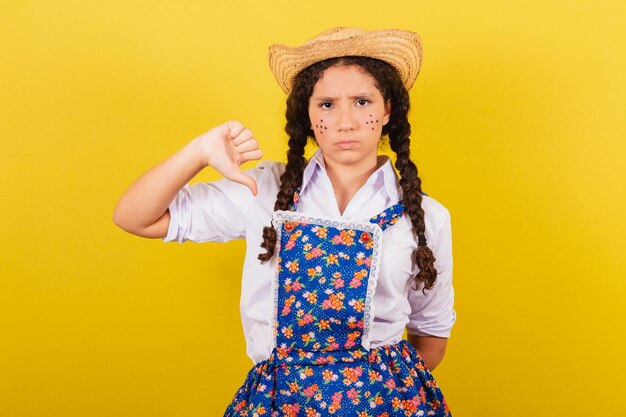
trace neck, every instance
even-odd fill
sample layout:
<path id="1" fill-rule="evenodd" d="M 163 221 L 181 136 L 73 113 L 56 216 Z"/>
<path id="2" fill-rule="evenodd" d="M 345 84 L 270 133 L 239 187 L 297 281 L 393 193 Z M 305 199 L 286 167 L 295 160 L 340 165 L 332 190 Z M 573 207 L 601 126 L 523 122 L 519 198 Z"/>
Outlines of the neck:
<path id="1" fill-rule="evenodd" d="M 378 159 L 375 154 L 373 157 L 362 161 L 358 164 L 348 165 L 339 164 L 331 160 L 324 158 L 327 174 L 331 181 L 335 190 L 346 190 L 353 189 L 358 190 L 367 180 L 374 171 L 378 168 L 379 164 Z"/>

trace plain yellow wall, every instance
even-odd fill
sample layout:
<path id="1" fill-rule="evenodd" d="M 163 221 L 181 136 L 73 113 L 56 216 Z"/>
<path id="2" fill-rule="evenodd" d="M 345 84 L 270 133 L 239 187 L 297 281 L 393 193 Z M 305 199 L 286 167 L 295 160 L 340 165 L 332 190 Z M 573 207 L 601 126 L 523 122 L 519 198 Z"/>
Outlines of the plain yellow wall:
<path id="1" fill-rule="evenodd" d="M 424 44 L 424 65 L 412 92 L 413 155 L 418 164 L 425 190 L 452 212 L 457 320 L 444 361 L 434 372 L 455 416 L 624 416 L 625 339 L 626 157 L 626 33 L 623 1 L 473 1 L 389 2 L 123 1 L 101 1 L 12 1 L 0 5 L 0 242 L 0 415 L 10 417 L 97 417 L 220 416 L 253 363 L 246 357 L 238 306 L 244 242 L 167 244 L 126 234 L 112 223 L 112 211 L 122 193 L 138 176 L 200 134 L 229 119 L 239 119 L 256 134 L 267 159 L 285 160 L 284 96 L 268 69 L 267 48 L 272 43 L 299 44 L 329 27 L 402 28 L 419 32 Z M 209 169 L 193 181 L 217 179 Z"/>

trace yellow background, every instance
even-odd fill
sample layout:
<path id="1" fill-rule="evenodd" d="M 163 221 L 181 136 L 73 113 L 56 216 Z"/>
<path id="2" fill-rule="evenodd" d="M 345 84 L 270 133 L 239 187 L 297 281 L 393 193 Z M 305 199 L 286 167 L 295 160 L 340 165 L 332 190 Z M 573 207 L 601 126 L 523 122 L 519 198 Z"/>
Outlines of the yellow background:
<path id="1" fill-rule="evenodd" d="M 0 415 L 9 417 L 140 416 L 220 416 L 253 363 L 246 357 L 238 304 L 244 242 L 167 244 L 130 235 L 113 225 L 112 211 L 122 193 L 138 176 L 200 134 L 229 119 L 239 119 L 256 134 L 267 159 L 285 160 L 284 97 L 268 69 L 267 48 L 271 43 L 299 44 L 329 27 L 344 25 L 376 29 L 394 27 L 418 31 L 424 43 L 424 65 L 412 92 L 413 153 L 427 192 L 447 207 L 452 215 L 457 320 L 445 359 L 434 373 L 455 416 L 624 416 L 625 337 L 626 159 L 626 33 L 623 1 L 487 1 L 377 2 L 135 1 L 103 1 L 11 1 L 0 5 L 0 245 Z M 209 169 L 193 181 L 218 178 Z"/>

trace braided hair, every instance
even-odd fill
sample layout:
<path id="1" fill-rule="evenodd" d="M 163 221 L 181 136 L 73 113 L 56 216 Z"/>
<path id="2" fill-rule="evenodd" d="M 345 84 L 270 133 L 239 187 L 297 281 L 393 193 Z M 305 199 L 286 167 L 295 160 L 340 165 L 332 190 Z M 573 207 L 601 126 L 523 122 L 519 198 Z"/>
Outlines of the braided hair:
<path id="1" fill-rule="evenodd" d="M 399 173 L 404 205 L 413 227 L 413 235 L 418 241 L 418 245 L 411 255 L 412 265 L 417 265 L 419 272 L 413 278 L 416 290 L 422 285 L 422 293 L 432 288 L 436 282 L 437 272 L 434 266 L 435 258 L 424 237 L 425 231 L 424 212 L 421 206 L 422 196 L 421 182 L 416 165 L 410 158 L 410 139 L 411 129 L 408 117 L 410 106 L 409 94 L 396 70 L 386 62 L 373 58 L 361 56 L 346 56 L 319 61 L 302 70 L 294 79 L 292 89 L 287 99 L 286 117 L 287 121 L 285 131 L 289 137 L 286 168 L 280 179 L 280 187 L 273 210 L 289 210 L 297 187 L 301 184 L 304 170 L 307 162 L 304 156 L 305 148 L 309 138 L 315 141 L 314 133 L 310 127 L 308 108 L 313 89 L 325 70 L 333 65 L 358 66 L 371 74 L 376 81 L 376 86 L 386 102 L 391 100 L 391 112 L 389 121 L 382 129 L 381 143 L 387 136 L 391 150 L 397 155 L 395 166 Z M 275 252 L 277 234 L 272 224 L 263 228 L 263 241 L 261 245 L 267 252 L 259 255 L 258 259 L 264 263 L 271 259 Z"/>

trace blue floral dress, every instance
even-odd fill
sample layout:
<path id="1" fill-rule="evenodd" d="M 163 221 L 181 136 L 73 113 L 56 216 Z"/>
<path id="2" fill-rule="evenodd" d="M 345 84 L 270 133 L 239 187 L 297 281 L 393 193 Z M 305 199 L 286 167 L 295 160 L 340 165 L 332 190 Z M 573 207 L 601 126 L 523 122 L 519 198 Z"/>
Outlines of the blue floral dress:
<path id="1" fill-rule="evenodd" d="M 405 339 L 395 344 L 369 348 L 374 315 L 372 302 L 376 285 L 381 255 L 383 231 L 397 222 L 404 213 L 405 207 L 401 201 L 365 222 L 344 221 L 320 216 L 311 217 L 297 211 L 299 195 L 296 190 L 292 211 L 275 211 L 272 222 L 277 232 L 277 250 L 273 259 L 276 273 L 272 288 L 274 305 L 273 324 L 274 344 L 269 358 L 257 363 L 250 371 L 225 412 L 224 417 L 313 417 L 336 416 L 372 417 L 411 416 L 451 416 L 448 406 L 436 382 L 413 346 Z"/>

